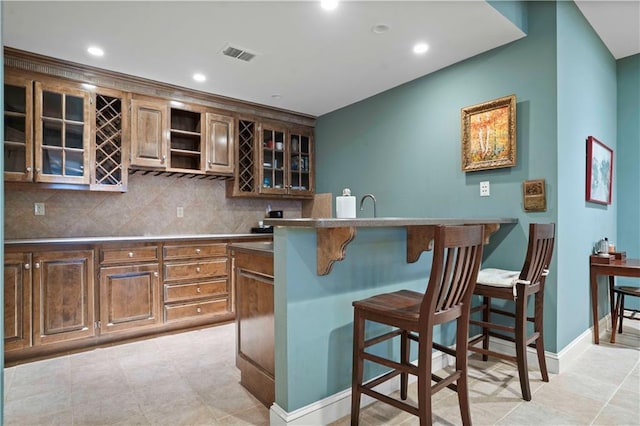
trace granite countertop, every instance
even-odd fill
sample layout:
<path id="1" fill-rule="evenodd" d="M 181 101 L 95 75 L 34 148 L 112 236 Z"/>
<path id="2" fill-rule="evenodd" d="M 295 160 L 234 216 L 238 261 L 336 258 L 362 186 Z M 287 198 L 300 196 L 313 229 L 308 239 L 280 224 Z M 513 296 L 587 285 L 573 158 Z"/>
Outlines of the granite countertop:
<path id="1" fill-rule="evenodd" d="M 217 239 L 224 240 L 239 238 L 248 238 L 263 239 L 272 235 L 270 234 L 232 233 L 227 234 L 210 234 L 184 235 L 167 235 L 145 236 L 114 236 L 74 237 L 62 238 L 64 237 L 25 239 L 5 240 L 4 245 L 30 244 L 88 244 L 116 242 L 145 242 L 195 240 L 213 240 Z"/>
<path id="2" fill-rule="evenodd" d="M 313 219 L 309 218 L 295 219 L 264 219 L 264 224 L 274 226 L 297 227 L 326 228 L 353 227 L 395 227 L 408 226 L 431 225 L 448 225 L 495 224 L 504 224 L 517 223 L 517 218 L 414 218 L 392 217 L 383 217 L 381 218 L 357 218 L 345 219 L 327 218 Z"/>

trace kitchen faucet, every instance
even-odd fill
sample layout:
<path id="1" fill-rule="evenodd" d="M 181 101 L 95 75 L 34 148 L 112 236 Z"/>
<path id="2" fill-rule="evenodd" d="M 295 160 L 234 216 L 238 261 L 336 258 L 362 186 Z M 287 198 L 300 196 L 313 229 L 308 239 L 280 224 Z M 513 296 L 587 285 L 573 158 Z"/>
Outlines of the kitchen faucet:
<path id="1" fill-rule="evenodd" d="M 366 198 L 371 198 L 373 202 L 373 208 L 374 218 L 377 217 L 376 208 L 376 199 L 374 195 L 372 194 L 366 194 L 361 198 L 360 205 L 360 209 L 361 211 L 364 210 L 364 202 Z"/>

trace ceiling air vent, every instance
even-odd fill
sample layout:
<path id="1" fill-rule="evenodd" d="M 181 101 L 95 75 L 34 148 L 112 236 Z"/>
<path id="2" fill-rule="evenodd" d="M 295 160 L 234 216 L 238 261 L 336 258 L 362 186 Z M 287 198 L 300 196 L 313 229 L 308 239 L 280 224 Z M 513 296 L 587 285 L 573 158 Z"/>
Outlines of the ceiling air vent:
<path id="1" fill-rule="evenodd" d="M 248 62 L 252 60 L 256 55 L 241 48 L 230 46 L 224 48 L 222 53 L 227 56 Z"/>

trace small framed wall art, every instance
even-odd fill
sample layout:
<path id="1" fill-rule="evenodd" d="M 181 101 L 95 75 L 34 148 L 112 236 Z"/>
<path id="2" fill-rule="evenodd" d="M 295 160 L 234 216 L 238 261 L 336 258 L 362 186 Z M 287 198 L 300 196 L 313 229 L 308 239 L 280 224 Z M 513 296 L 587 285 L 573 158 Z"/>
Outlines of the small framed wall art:
<path id="1" fill-rule="evenodd" d="M 586 186 L 586 201 L 607 205 L 612 203 L 613 154 L 613 150 L 592 136 L 587 137 Z"/>
<path id="2" fill-rule="evenodd" d="M 516 99 L 514 94 L 476 105 L 461 108 L 462 158 L 462 169 L 465 172 L 510 167 L 516 166 Z"/>
<path id="3" fill-rule="evenodd" d="M 536 180 L 528 180 L 523 182 L 523 200 L 524 210 L 527 212 L 542 212 L 546 211 L 546 204 L 545 179 L 538 179 Z"/>

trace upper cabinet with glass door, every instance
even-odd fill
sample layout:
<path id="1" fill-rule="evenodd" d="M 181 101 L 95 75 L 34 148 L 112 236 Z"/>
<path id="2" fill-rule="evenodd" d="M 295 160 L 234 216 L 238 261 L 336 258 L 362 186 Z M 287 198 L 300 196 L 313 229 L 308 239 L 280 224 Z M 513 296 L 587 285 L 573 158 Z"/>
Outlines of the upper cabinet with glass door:
<path id="1" fill-rule="evenodd" d="M 4 175 L 6 181 L 29 182 L 33 180 L 33 148 L 32 125 L 32 100 L 33 80 L 6 74 L 4 84 Z"/>
<path id="2" fill-rule="evenodd" d="M 35 148 L 35 182 L 67 183 L 72 184 L 89 184 L 90 179 L 89 166 L 90 134 L 90 93 L 70 85 L 59 83 L 49 83 L 35 82 L 35 133 L 36 137 Z"/>
<path id="3" fill-rule="evenodd" d="M 313 154 L 313 138 L 311 132 L 303 130 L 295 129 L 289 133 L 288 147 L 289 173 L 288 181 L 290 185 L 288 189 L 290 194 L 305 195 L 311 195 L 314 193 Z"/>

